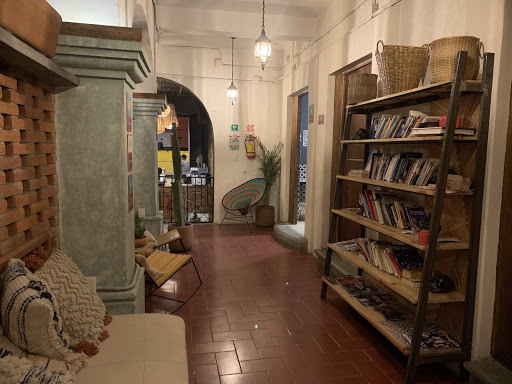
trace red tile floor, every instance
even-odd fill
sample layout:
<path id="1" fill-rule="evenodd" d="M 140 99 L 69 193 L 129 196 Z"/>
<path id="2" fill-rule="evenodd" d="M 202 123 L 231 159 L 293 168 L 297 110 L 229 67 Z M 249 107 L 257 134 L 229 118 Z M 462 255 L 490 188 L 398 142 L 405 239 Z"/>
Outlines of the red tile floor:
<path id="1" fill-rule="evenodd" d="M 203 285 L 190 302 L 175 313 L 186 321 L 190 383 L 201 384 L 286 384 L 290 383 L 349 384 L 387 384 L 403 382 L 406 358 L 397 350 L 355 311 L 336 295 L 329 295 L 325 301 L 320 300 L 321 272 L 311 254 L 295 251 L 279 245 L 271 236 L 271 229 L 258 228 L 251 235 L 245 225 L 225 225 L 220 229 L 215 225 L 196 225 L 195 229 L 196 243 L 192 253 L 203 280 Z M 169 297 L 184 298 L 197 287 L 198 281 L 192 266 L 188 265 L 159 291 Z M 459 383 L 457 376 L 442 365 L 419 367 L 417 383 Z M 150 296 L 146 300 L 146 312 L 171 313 L 176 307 L 175 302 Z"/>

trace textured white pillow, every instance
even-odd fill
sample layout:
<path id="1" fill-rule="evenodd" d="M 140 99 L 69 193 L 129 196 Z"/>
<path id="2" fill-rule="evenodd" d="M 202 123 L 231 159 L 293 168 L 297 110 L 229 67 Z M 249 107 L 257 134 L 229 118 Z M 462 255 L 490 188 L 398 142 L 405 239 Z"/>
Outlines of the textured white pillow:
<path id="1" fill-rule="evenodd" d="M 64 330 L 68 333 L 71 339 L 71 343 L 75 344 L 85 340 L 99 344 L 99 338 L 104 329 L 104 320 L 106 313 L 106 309 L 102 301 L 98 295 L 91 290 L 85 278 L 75 263 L 63 252 L 59 250 L 54 250 L 50 257 L 34 275 L 44 280 L 56 298 L 59 305 L 59 312 L 62 318 Z"/>
<path id="2" fill-rule="evenodd" d="M 0 382 L 3 384 L 18 384 L 22 383 L 27 384 L 71 384 L 75 378 L 75 374 L 68 372 L 59 372 L 53 371 L 48 368 L 33 365 L 29 359 L 16 357 L 7 351 L 0 351 Z"/>
<path id="3" fill-rule="evenodd" d="M 0 309 L 2 317 L 2 322 L 5 334 L 13 344 L 25 351 L 41 355 L 46 357 L 64 361 L 81 367 L 85 365 L 86 355 L 69 350 L 69 337 L 63 330 L 56 300 L 43 281 L 39 280 L 24 267 L 24 261 L 17 259 L 9 260 L 5 277 Z"/>

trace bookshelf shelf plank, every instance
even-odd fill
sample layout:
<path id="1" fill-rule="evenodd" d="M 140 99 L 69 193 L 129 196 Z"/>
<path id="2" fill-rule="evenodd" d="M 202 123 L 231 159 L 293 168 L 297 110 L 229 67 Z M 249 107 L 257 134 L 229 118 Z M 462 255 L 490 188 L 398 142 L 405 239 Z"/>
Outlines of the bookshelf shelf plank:
<path id="1" fill-rule="evenodd" d="M 356 177 L 341 175 L 335 176 L 339 179 L 365 184 L 388 188 L 398 190 L 419 194 L 430 196 L 434 196 L 436 192 L 435 190 L 432 190 L 425 187 L 421 187 L 413 185 L 406 184 L 373 179 L 369 178 Z M 453 196 L 472 195 L 472 192 L 464 192 L 450 193 L 446 192 L 446 197 Z"/>
<path id="2" fill-rule="evenodd" d="M 399 241 L 412 246 L 420 250 L 425 251 L 427 246 L 418 245 L 418 234 L 404 234 L 400 228 L 380 224 L 377 222 L 363 216 L 355 214 L 345 209 L 332 209 L 332 212 L 337 215 L 348 219 L 359 224 L 395 239 Z M 465 250 L 469 248 L 468 243 L 458 242 L 450 242 L 448 243 L 439 243 L 436 249 L 440 251 L 443 250 Z"/>
<path id="3" fill-rule="evenodd" d="M 360 256 L 359 252 L 353 251 L 342 251 L 332 244 L 328 243 L 327 246 L 354 265 L 368 273 L 371 276 L 398 294 L 414 304 L 418 304 L 419 288 L 408 285 L 398 278 L 389 274 L 370 264 Z M 458 292 L 451 292 L 444 294 L 429 293 L 428 303 L 432 304 L 436 304 L 458 302 L 463 302 L 466 298 Z"/>
<path id="4" fill-rule="evenodd" d="M 369 322 L 384 336 L 402 352 L 403 354 L 408 355 L 410 350 L 410 346 L 397 338 L 384 327 L 380 322 L 385 320 L 384 316 L 376 311 L 371 307 L 366 307 L 360 304 L 356 299 L 351 296 L 340 286 L 336 284 L 332 284 L 323 277 L 322 280 L 335 292 Z M 419 354 L 426 357 L 437 354 L 443 353 L 455 353 L 460 352 L 460 349 L 441 349 L 443 350 L 427 351 L 423 351 Z"/>
<path id="5" fill-rule="evenodd" d="M 445 137 L 441 136 L 427 136 L 423 137 L 412 137 L 402 138 L 380 139 L 349 140 L 341 140 L 341 144 L 410 144 L 437 143 L 443 143 Z M 475 142 L 478 140 L 477 136 L 457 136 L 454 138 L 454 142 Z"/>

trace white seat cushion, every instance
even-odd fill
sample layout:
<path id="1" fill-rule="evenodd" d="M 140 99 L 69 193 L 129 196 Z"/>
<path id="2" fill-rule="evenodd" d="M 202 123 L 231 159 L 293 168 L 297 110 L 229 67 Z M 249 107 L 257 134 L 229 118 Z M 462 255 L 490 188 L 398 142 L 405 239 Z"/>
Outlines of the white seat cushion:
<path id="1" fill-rule="evenodd" d="M 100 352 L 88 360 L 88 366 L 78 373 L 75 384 L 95 384 L 99 383 L 120 384 L 148 384 L 165 383 L 188 384 L 188 369 L 184 321 L 176 316 L 160 314 L 115 315 L 111 324 L 106 328 L 111 336 L 99 345 Z"/>

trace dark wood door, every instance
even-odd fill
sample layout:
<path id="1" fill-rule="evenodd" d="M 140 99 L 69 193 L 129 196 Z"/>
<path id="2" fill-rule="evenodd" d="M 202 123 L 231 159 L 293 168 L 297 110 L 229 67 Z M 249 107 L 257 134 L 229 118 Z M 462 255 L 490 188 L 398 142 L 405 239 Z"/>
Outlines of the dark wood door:
<path id="1" fill-rule="evenodd" d="M 335 110 L 333 132 L 333 152 L 331 170 L 331 207 L 333 204 L 334 194 L 336 185 L 336 181 L 335 177 L 338 172 L 340 152 L 340 141 L 343 134 L 346 105 L 347 105 L 348 85 L 347 79 L 349 75 L 365 73 L 371 73 L 371 62 L 370 62 L 356 68 L 342 73 L 336 76 L 335 83 Z M 348 148 L 347 157 L 343 174 L 347 174 L 352 169 L 360 169 L 364 168 L 365 162 L 365 149 L 364 145 L 350 145 Z M 358 207 L 358 195 L 362 190 L 361 184 L 344 182 L 342 185 L 341 202 L 341 207 Z M 360 225 L 351 221 L 339 218 L 339 222 L 338 241 L 350 239 L 360 236 L 361 229 Z M 366 119 L 365 115 L 353 115 L 349 137 L 353 137 L 357 130 L 366 126 Z"/>

